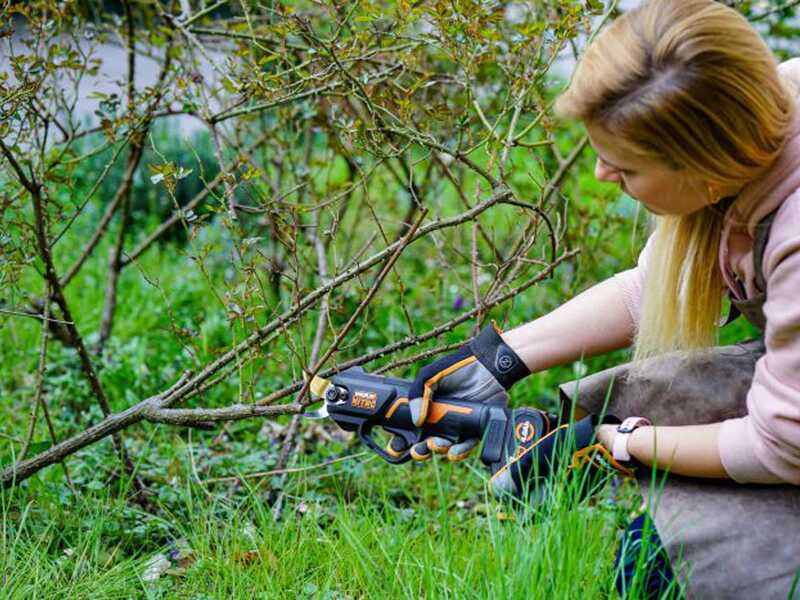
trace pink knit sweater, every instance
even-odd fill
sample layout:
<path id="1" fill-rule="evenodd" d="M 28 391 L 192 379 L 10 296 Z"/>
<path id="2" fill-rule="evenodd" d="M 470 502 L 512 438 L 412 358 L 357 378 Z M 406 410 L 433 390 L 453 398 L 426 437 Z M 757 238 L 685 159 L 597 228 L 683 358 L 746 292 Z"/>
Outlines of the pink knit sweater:
<path id="1" fill-rule="evenodd" d="M 768 173 L 747 185 L 740 193 L 726 218 L 722 234 L 719 257 L 725 283 L 740 300 L 734 278 L 743 282 L 747 298 L 755 293 L 752 247 L 755 224 L 778 207 L 764 255 L 763 270 L 767 284 L 767 301 L 763 308 L 767 323 L 765 334 L 766 353 L 756 364 L 753 381 L 747 397 L 748 413 L 745 417 L 723 421 L 720 432 L 719 449 L 722 463 L 730 477 L 740 483 L 791 483 L 800 486 L 800 97 L 788 144 Z M 649 251 L 649 242 L 640 256 L 637 267 L 615 275 L 614 280 L 620 285 L 624 300 L 634 322 L 638 319 L 642 287 Z M 800 57 L 781 64 L 778 72 L 796 83 L 800 91 Z M 737 215 L 751 213 L 746 223 Z"/>

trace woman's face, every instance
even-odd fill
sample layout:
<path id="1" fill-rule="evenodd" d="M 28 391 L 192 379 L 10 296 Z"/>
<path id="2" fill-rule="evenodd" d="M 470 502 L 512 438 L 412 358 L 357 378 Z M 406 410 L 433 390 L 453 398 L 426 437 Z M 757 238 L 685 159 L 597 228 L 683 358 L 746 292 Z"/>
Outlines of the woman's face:
<path id="1" fill-rule="evenodd" d="M 651 212 L 660 215 L 688 215 L 710 204 L 711 198 L 708 186 L 698 178 L 660 164 L 648 162 L 623 152 L 615 142 L 615 137 L 598 125 L 588 122 L 586 126 L 590 141 L 597 154 L 595 173 L 597 180 L 618 183 L 623 191 L 642 204 Z"/>

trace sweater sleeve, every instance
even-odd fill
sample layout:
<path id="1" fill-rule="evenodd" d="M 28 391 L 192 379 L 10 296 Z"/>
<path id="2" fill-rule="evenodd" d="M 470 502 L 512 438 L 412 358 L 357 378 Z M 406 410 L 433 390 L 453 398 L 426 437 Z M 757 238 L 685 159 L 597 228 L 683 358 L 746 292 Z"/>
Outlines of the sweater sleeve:
<path id="1" fill-rule="evenodd" d="M 653 242 L 654 237 L 651 233 L 644 248 L 638 257 L 637 266 L 631 269 L 615 274 L 612 279 L 620 287 L 623 300 L 634 324 L 634 326 L 638 326 L 646 266 Z"/>
<path id="2" fill-rule="evenodd" d="M 788 197 L 774 221 L 764 259 L 764 271 L 767 282 L 767 300 L 763 308 L 767 323 L 765 334 L 766 354 L 757 361 L 752 384 L 747 397 L 748 414 L 741 418 L 724 421 L 720 429 L 719 446 L 721 461 L 730 477 L 740 483 L 768 483 L 787 482 L 800 486 L 800 303 L 798 299 L 800 282 L 800 193 Z"/>

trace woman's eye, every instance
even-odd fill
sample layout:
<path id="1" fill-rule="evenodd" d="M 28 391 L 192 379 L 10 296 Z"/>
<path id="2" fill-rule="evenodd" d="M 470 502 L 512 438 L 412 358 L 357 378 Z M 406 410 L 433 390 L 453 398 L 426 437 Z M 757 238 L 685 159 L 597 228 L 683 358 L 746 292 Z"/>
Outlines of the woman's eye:
<path id="1" fill-rule="evenodd" d="M 626 169 L 621 169 L 611 165 L 601 158 L 599 158 L 600 162 L 607 168 L 615 171 L 622 175 L 629 176 L 634 174 L 634 171 Z"/>

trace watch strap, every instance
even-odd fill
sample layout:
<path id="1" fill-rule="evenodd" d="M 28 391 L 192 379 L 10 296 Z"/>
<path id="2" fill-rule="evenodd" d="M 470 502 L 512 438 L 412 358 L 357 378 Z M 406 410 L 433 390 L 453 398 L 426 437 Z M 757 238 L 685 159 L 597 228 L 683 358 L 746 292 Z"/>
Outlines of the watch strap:
<path id="1" fill-rule="evenodd" d="M 617 433 L 613 440 L 612 449 L 612 455 L 614 459 L 618 461 L 627 462 L 631 460 L 631 456 L 628 451 L 627 446 L 630 436 L 635 429 L 641 426 L 648 426 L 652 424 L 649 420 L 644 417 L 633 416 L 635 417 L 627 417 L 617 428 Z"/>

